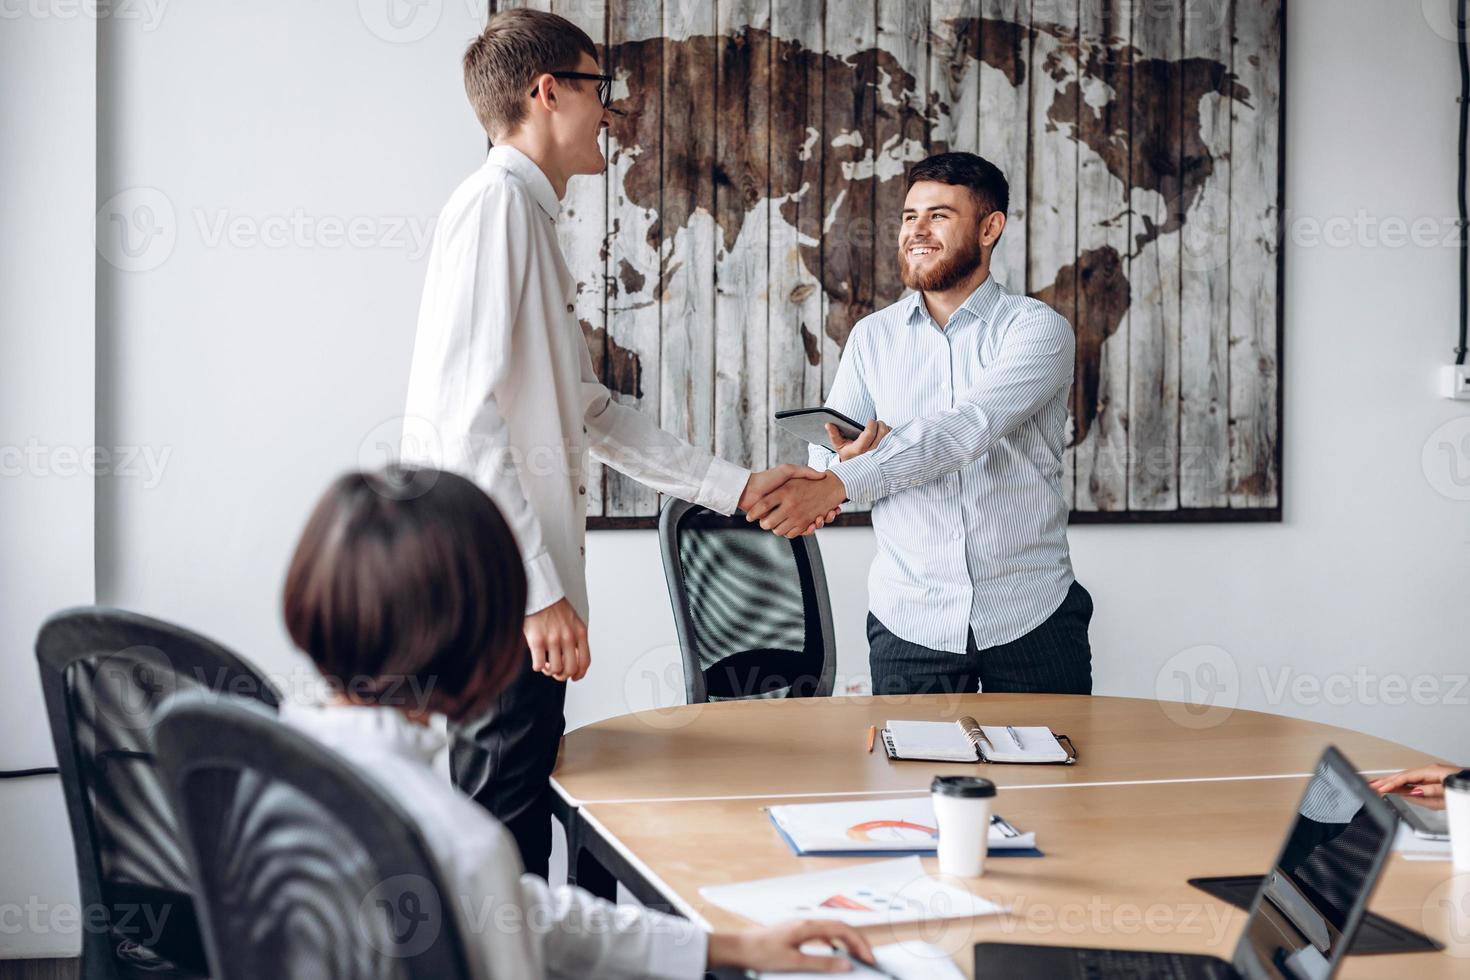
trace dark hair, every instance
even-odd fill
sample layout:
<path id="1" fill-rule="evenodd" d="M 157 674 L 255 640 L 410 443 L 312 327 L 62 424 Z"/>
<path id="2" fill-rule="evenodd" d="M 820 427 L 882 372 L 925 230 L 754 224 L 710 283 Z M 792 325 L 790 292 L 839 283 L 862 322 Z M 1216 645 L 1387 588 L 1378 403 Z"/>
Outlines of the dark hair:
<path id="1" fill-rule="evenodd" d="M 355 701 L 441 712 L 456 720 L 483 710 L 511 681 L 522 664 L 524 618 L 527 587 L 519 551 L 510 529 L 492 500 L 472 482 L 447 472 L 396 465 L 374 473 L 353 472 L 336 479 L 320 499 L 307 523 L 290 564 L 283 593 L 284 620 L 293 642 L 309 655 L 331 687 Z"/>
<path id="2" fill-rule="evenodd" d="M 466 91 L 477 117 L 489 136 L 494 139 L 513 130 L 527 115 L 526 99 L 536 78 L 543 73 L 574 69 L 584 52 L 597 59 L 597 48 L 587 33 L 565 18 L 548 12 L 522 8 L 514 8 L 492 15 L 481 34 L 470 43 L 463 57 L 463 68 Z"/>
<path id="3" fill-rule="evenodd" d="M 992 211 L 1007 213 L 1009 200 L 1008 182 L 1000 169 L 979 155 L 966 152 L 949 152 L 930 156 L 914 165 L 908 173 L 908 188 L 920 181 L 931 181 L 968 187 L 982 210 L 982 216 Z"/>

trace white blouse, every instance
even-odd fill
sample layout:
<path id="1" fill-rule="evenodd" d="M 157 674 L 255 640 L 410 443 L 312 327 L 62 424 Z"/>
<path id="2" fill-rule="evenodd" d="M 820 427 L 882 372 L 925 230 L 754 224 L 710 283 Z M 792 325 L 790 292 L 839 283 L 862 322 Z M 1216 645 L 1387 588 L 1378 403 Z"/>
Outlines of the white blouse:
<path id="1" fill-rule="evenodd" d="M 442 716 L 428 727 L 412 723 L 396 709 L 345 705 L 309 706 L 283 705 L 281 718 L 350 759 L 410 814 L 440 870 L 441 885 L 449 891 L 442 904 L 454 908 L 473 977 L 477 980 L 540 980 L 548 978 L 616 980 L 648 977 L 660 980 L 699 980 L 707 963 L 707 936 L 688 920 L 637 907 L 611 904 L 573 886 L 550 887 L 540 876 L 522 874 L 518 850 L 508 831 L 485 810 L 454 788 L 449 781 L 447 743 Z"/>

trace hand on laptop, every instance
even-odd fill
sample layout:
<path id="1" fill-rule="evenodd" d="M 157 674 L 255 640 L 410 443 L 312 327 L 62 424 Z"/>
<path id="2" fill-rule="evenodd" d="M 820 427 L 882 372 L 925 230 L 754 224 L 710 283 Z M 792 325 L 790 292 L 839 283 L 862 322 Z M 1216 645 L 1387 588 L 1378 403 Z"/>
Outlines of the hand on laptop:
<path id="1" fill-rule="evenodd" d="M 754 970 L 786 972 L 839 973 L 852 970 L 848 956 L 868 965 L 876 964 L 868 941 L 850 925 L 834 921 L 807 920 L 788 922 L 769 927 L 752 929 L 731 933 L 714 933 L 709 937 L 708 964 L 710 969 L 732 967 Z M 800 946 L 813 942 L 826 944 L 841 943 L 848 955 L 810 955 L 802 952 Z"/>
<path id="2" fill-rule="evenodd" d="M 1430 799 L 1442 799 L 1444 794 L 1443 783 L 1448 776 L 1460 771 L 1457 767 L 1444 764 L 1438 764 L 1406 770 L 1395 775 L 1369 780 L 1369 786 L 1373 791 L 1382 795 L 1392 793 L 1400 795 Z"/>
<path id="3" fill-rule="evenodd" d="M 884 437 L 890 432 L 891 428 L 880 420 L 875 419 L 868 423 L 858 437 L 852 440 L 845 439 L 835 425 L 827 423 L 825 427 L 832 445 L 837 453 L 839 460 L 844 461 L 876 448 Z"/>

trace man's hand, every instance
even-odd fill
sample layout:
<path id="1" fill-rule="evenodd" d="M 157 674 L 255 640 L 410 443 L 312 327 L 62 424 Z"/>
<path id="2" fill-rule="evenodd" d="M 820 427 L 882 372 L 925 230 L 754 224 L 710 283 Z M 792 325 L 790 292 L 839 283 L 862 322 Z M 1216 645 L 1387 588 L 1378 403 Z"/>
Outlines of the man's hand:
<path id="1" fill-rule="evenodd" d="M 892 429 L 886 424 L 876 419 L 869 422 L 856 439 L 846 440 L 833 423 L 827 423 L 825 427 L 832 445 L 837 453 L 839 460 L 845 461 L 877 447 L 881 441 Z"/>
<path id="2" fill-rule="evenodd" d="M 746 512 L 768 494 L 792 479 L 820 479 L 824 474 L 808 467 L 785 463 L 766 470 L 753 473 L 740 497 L 738 505 L 739 509 Z"/>
<path id="3" fill-rule="evenodd" d="M 840 479 L 829 471 L 814 479 L 792 480 L 771 492 L 746 511 L 746 521 L 759 521 L 762 528 L 773 532 L 782 537 L 791 538 L 808 533 L 825 523 L 846 498 L 846 490 Z"/>
<path id="4" fill-rule="evenodd" d="M 708 947 L 708 968 L 715 969 L 731 967 L 762 971 L 828 973 L 848 972 L 851 968 L 849 956 L 868 965 L 877 965 L 870 945 L 864 937 L 849 925 L 835 921 L 808 920 L 788 922 L 765 928 L 750 929 L 733 933 L 715 933 L 710 936 Z M 842 944 L 847 955 L 808 955 L 799 949 L 805 943 Z"/>
<path id="5" fill-rule="evenodd" d="M 524 624 L 524 634 L 531 652 L 533 669 L 561 681 L 578 681 L 585 675 L 590 665 L 590 655 L 585 624 L 567 600 L 563 597 L 551 605 L 526 617 Z"/>

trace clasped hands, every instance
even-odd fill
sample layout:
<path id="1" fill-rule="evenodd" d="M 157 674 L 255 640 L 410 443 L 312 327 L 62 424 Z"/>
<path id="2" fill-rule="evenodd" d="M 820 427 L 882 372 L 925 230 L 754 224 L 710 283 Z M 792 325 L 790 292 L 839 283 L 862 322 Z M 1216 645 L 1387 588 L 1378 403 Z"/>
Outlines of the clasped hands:
<path id="1" fill-rule="evenodd" d="M 762 528 L 787 539 L 810 534 L 836 519 L 847 496 L 845 487 L 837 475 L 791 464 L 785 464 L 752 475 L 739 502 L 748 522 L 759 522 Z M 831 424 L 827 426 L 828 434 L 840 460 L 846 460 L 875 448 L 890 428 L 875 419 L 854 440 L 846 440 Z"/>

